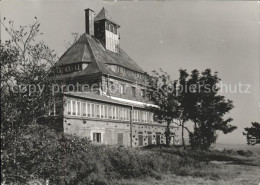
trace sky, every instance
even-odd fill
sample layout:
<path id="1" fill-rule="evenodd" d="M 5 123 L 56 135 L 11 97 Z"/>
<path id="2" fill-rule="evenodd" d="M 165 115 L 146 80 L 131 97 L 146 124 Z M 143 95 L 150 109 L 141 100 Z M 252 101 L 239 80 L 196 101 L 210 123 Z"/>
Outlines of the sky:
<path id="1" fill-rule="evenodd" d="M 75 0 L 71 1 L 51 0 L 8 0 L 0 1 L 1 15 L 1 19 L 6 16 L 7 20 L 13 20 L 16 26 L 32 24 L 35 15 L 41 24 L 40 29 L 43 34 L 40 38 L 61 56 L 66 50 L 66 43 L 72 40 L 71 33 L 84 33 L 84 9 L 91 8 L 97 14 L 104 6 L 120 26 L 120 45 L 136 63 L 148 72 L 161 68 L 170 74 L 173 80 L 178 78 L 178 70 L 182 68 L 188 71 L 195 69 L 202 70 L 209 68 L 213 71 L 217 71 L 222 80 L 222 84 L 228 84 L 224 88 L 228 87 L 233 89 L 238 88 L 239 83 L 243 84 L 242 92 L 233 93 L 224 91 L 221 94 L 234 101 L 235 108 L 226 116 L 234 118 L 232 124 L 239 128 L 231 133 L 226 135 L 219 133 L 217 143 L 240 144 L 246 143 L 245 137 L 242 136 L 243 128 L 250 126 L 250 123 L 254 121 L 260 121 L 259 65 L 260 50 L 259 43 L 260 38 L 259 35 L 260 18 L 259 10 L 260 4 L 256 1 L 207 1 L 203 0 L 185 1 L 136 1 L 123 1 Z M 8 36 L 1 25 L 1 39 L 6 40 Z M 244 92 L 248 86 L 248 91 Z"/>

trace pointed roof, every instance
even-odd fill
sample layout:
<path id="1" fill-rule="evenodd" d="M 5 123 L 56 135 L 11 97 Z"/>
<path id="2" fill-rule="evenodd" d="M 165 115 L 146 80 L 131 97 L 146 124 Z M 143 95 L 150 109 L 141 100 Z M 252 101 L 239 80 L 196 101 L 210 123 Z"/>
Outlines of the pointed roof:
<path id="1" fill-rule="evenodd" d="M 94 19 L 95 23 L 97 21 L 104 20 L 108 20 L 113 23 L 119 26 L 117 23 L 108 12 L 104 7 L 101 9 L 101 10 Z"/>
<path id="2" fill-rule="evenodd" d="M 101 43 L 96 39 L 87 34 L 82 34 L 77 42 L 73 45 L 61 56 L 59 60 L 56 64 L 56 66 L 65 66 L 71 64 L 84 63 L 88 63 L 88 67 L 84 70 L 58 76 L 61 78 L 72 78 L 80 76 L 83 76 L 91 74 L 109 74 L 109 75 L 128 80 L 135 82 L 137 81 L 140 83 L 144 82 L 140 79 L 138 80 L 129 76 L 122 76 L 112 71 L 107 65 L 115 65 L 124 67 L 133 71 L 138 72 L 144 74 L 144 72 L 125 52 L 120 48 L 118 54 L 109 51 L 105 49 Z"/>

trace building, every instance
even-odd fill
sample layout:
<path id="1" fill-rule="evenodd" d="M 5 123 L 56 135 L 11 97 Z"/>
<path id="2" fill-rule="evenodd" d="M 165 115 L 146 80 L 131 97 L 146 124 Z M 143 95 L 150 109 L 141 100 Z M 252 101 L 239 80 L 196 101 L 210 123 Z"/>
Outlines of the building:
<path id="1" fill-rule="evenodd" d="M 86 32 L 64 53 L 56 64 L 56 69 L 58 74 L 58 78 L 65 86 L 64 98 L 66 102 L 62 118 L 63 132 L 82 137 L 89 137 L 93 142 L 102 143 L 110 145 L 137 146 L 142 146 L 165 143 L 165 124 L 161 124 L 153 122 L 153 113 L 149 111 L 148 106 L 153 106 L 149 100 L 149 89 L 146 82 L 147 75 L 120 47 L 120 42 L 119 25 L 109 14 L 104 7 L 95 17 L 92 9 L 85 9 L 85 16 Z M 174 125 L 170 127 L 172 135 L 171 140 L 172 144 L 177 143 L 179 140 L 176 134 L 178 127 Z"/>

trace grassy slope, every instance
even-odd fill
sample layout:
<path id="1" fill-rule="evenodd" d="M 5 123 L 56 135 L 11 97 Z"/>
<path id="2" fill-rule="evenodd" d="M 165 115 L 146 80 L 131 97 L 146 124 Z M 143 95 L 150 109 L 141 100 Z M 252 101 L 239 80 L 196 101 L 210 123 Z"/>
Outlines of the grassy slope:
<path id="1" fill-rule="evenodd" d="M 184 150 L 180 149 L 169 149 L 163 148 L 161 153 L 170 153 L 173 157 L 178 156 L 187 157 L 195 159 L 200 165 L 195 165 L 187 166 L 180 168 L 177 172 L 173 173 L 160 174 L 158 179 L 158 174 L 156 178 L 150 177 L 135 179 L 127 179 L 115 180 L 112 184 L 139 185 L 151 185 L 156 184 L 160 185 L 179 184 L 218 184 L 223 185 L 230 184 L 234 184 L 238 185 L 243 184 L 247 185 L 250 184 L 260 184 L 260 154 L 257 152 L 252 153 L 250 152 L 242 150 L 239 152 L 229 149 L 221 152 L 217 150 L 213 150 L 212 152 L 200 153 L 199 154 Z M 149 149 L 148 153 L 149 152 L 154 152 L 159 149 Z M 254 150 L 258 151 L 258 149 Z"/>

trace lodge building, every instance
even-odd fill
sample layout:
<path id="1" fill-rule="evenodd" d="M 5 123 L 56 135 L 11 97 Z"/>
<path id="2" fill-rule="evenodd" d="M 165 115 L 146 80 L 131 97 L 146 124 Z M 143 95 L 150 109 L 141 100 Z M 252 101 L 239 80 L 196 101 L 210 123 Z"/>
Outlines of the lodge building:
<path id="1" fill-rule="evenodd" d="M 153 106 L 149 97 L 149 89 L 147 86 L 147 75 L 124 51 L 120 46 L 119 42 L 120 38 L 119 30 L 120 26 L 109 14 L 104 7 L 96 16 L 93 10 L 89 9 L 85 9 L 85 33 L 64 53 L 56 64 L 56 68 L 59 80 L 64 84 L 73 88 L 73 89 L 63 93 L 65 102 L 62 118 L 62 129 L 65 133 L 82 137 L 87 137 L 96 143 L 101 143 L 109 145 L 132 146 L 134 147 L 165 143 L 165 124 L 161 123 L 157 123 L 153 121 L 153 114 L 148 107 Z M 178 125 L 172 124 L 171 129 L 171 144 L 178 144 L 179 140 L 178 133 Z M 80 90 L 74 90 L 75 85 L 80 85 Z"/>

